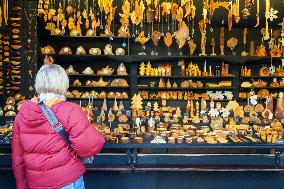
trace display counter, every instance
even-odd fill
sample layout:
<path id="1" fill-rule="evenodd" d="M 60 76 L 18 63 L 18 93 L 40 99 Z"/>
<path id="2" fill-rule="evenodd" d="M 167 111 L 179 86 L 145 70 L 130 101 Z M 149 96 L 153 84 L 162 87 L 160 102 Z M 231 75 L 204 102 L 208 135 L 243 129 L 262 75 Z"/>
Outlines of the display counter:
<path id="1" fill-rule="evenodd" d="M 284 145 L 273 144 L 221 145 L 193 144 L 192 145 L 182 144 L 105 144 L 102 152 L 95 157 L 91 163 L 86 163 L 87 171 L 84 176 L 86 184 L 86 188 L 93 188 L 98 185 L 101 188 L 117 188 L 117 185 L 124 188 L 129 189 L 134 187 L 140 189 L 146 188 L 153 189 L 159 188 L 168 189 L 175 188 L 177 183 L 179 183 L 179 188 L 212 188 L 212 184 L 219 188 L 228 188 L 230 183 L 230 188 L 254 188 L 263 189 L 268 186 L 278 188 L 283 185 L 284 157 L 282 153 Z M 0 159 L 0 188 L 11 189 L 15 187 L 11 167 L 11 157 L 9 145 L 2 145 Z"/>

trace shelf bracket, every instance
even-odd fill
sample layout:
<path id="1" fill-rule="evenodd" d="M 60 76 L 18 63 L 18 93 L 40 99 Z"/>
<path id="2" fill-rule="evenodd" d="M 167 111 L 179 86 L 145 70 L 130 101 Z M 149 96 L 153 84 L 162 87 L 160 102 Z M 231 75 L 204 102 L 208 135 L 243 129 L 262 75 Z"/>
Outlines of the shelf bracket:
<path id="1" fill-rule="evenodd" d="M 133 150 L 132 157 L 133 155 L 132 159 L 133 157 L 133 164 L 135 165 L 137 162 L 137 148 L 134 148 Z"/>
<path id="2" fill-rule="evenodd" d="M 276 151 L 275 149 L 275 164 L 278 168 L 280 165 L 280 160 L 281 152 L 278 148 Z"/>
<path id="3" fill-rule="evenodd" d="M 127 151 L 127 164 L 130 165 L 131 165 L 132 161 L 132 153 L 130 148 L 128 148 Z"/>

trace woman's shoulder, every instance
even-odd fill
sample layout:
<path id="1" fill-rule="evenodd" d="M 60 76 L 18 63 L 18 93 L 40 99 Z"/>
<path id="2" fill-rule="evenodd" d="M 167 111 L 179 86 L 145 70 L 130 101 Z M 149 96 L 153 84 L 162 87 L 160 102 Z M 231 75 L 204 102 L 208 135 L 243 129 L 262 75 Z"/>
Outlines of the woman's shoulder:
<path id="1" fill-rule="evenodd" d="M 64 109 L 67 111 L 73 112 L 74 111 L 79 111 L 77 110 L 81 111 L 82 111 L 82 110 L 81 106 L 75 103 L 67 101 L 64 101 L 63 103 L 62 101 Z"/>

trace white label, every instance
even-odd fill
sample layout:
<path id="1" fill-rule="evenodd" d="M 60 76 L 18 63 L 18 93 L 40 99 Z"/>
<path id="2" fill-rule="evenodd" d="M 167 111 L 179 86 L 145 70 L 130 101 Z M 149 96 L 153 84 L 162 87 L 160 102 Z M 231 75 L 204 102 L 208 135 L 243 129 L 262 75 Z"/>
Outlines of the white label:
<path id="1" fill-rule="evenodd" d="M 83 49 L 82 48 L 78 48 L 78 52 L 81 53 L 83 52 Z"/>
<path id="2" fill-rule="evenodd" d="M 269 119 L 273 119 L 273 113 L 270 113 L 268 117 Z"/>
<path id="3" fill-rule="evenodd" d="M 68 53 L 68 48 L 64 48 L 64 52 L 67 53 Z"/>
<path id="4" fill-rule="evenodd" d="M 125 69 L 124 67 L 120 67 L 120 71 L 122 72 L 126 70 Z"/>
<path id="5" fill-rule="evenodd" d="M 108 72 L 108 70 L 104 69 L 103 71 L 106 75 Z"/>

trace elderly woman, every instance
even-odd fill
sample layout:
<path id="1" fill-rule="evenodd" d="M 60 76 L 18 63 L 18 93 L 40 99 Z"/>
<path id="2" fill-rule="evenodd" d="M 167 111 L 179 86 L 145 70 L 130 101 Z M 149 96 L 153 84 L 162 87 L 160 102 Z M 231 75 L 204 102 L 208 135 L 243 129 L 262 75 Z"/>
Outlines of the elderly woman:
<path id="1" fill-rule="evenodd" d="M 22 106 L 20 111 L 15 119 L 13 128 L 12 151 L 12 161 L 14 174 L 16 178 L 16 184 L 18 189 L 32 188 L 41 189 L 56 189 L 60 188 L 65 189 L 84 189 L 83 175 L 85 171 L 85 167 L 82 162 L 82 158 L 87 158 L 96 155 L 101 149 L 104 143 L 104 139 L 88 121 L 86 113 L 82 111 L 80 106 L 66 101 L 64 96 L 69 86 L 69 80 L 65 71 L 61 66 L 54 64 L 46 64 L 40 68 L 37 74 L 35 82 L 35 88 L 39 98 L 25 101 Z M 38 101 L 43 101 L 45 105 L 51 109 L 55 116 L 62 125 L 69 137 L 69 144 L 54 130 L 39 106 Z M 46 56 L 45 63 L 50 63 L 52 60 Z"/>

